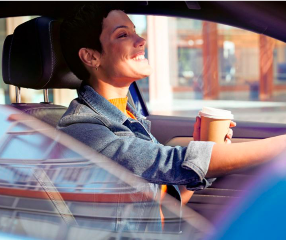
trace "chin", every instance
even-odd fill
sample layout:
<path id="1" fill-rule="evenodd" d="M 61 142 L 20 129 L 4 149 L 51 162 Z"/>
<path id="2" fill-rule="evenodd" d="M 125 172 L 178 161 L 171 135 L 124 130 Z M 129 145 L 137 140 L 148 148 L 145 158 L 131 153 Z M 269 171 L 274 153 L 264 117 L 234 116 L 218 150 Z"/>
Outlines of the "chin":
<path id="1" fill-rule="evenodd" d="M 142 75 L 137 77 L 135 80 L 136 81 L 142 79 L 143 79 L 150 76 L 150 74 L 142 74 Z"/>
<path id="2" fill-rule="evenodd" d="M 145 71 L 141 73 L 142 75 L 143 76 L 139 79 L 144 78 L 145 78 L 151 75 L 152 73 L 153 72 L 151 67 L 149 67 L 149 68 L 145 70 Z"/>
<path id="3" fill-rule="evenodd" d="M 150 73 L 143 75 L 142 78 L 145 78 L 150 76 L 152 74 Z"/>

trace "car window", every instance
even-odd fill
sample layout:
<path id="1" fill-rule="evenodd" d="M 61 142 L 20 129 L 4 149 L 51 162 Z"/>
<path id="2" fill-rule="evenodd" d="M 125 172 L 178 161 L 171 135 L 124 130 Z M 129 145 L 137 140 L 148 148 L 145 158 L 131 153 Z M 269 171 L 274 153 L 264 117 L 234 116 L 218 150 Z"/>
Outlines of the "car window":
<path id="1" fill-rule="evenodd" d="M 18 235 L 18 239 L 27 236 L 38 239 L 67 239 L 71 240 L 84 239 L 93 239 L 95 235 L 99 239 L 182 239 L 182 230 L 186 236 L 207 236 L 214 229 L 209 221 L 187 207 L 184 208 L 184 216 L 181 220 L 180 202 L 167 195 L 166 200 L 162 202 L 165 220 L 164 234 L 161 233 L 161 220 L 158 207 L 160 202 L 159 195 L 150 190 L 155 186 L 131 173 L 110 159 L 94 151 L 76 140 L 53 128 L 10 107 L 0 105 L 0 121 L 1 125 L 0 134 L 0 173 L 0 233 L 14 234 Z"/>
<path id="2" fill-rule="evenodd" d="M 286 123 L 286 47 L 285 43 L 266 36 L 230 26 L 205 21 L 181 18 L 154 16 L 138 16 L 134 15 L 130 17 L 136 25 L 146 27 L 141 29 L 140 34 L 147 39 L 147 55 L 149 62 L 153 68 L 153 72 L 150 77 L 137 82 L 149 109 L 150 114 L 157 115 L 184 116 L 194 117 L 203 106 L 227 109 L 232 111 L 236 120 L 279 123 Z"/>

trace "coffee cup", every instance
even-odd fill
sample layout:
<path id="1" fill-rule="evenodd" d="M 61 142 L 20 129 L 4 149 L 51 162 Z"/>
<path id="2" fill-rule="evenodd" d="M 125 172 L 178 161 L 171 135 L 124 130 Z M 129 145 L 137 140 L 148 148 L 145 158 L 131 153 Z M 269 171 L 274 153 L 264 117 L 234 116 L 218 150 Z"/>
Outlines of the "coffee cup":
<path id="1" fill-rule="evenodd" d="M 231 120 L 233 119 L 233 115 L 230 111 L 208 107 L 203 107 L 203 109 L 199 112 L 199 116 L 201 117 L 200 140 L 203 141 L 212 141 L 218 143 L 224 143 L 227 134 L 229 129 Z"/>

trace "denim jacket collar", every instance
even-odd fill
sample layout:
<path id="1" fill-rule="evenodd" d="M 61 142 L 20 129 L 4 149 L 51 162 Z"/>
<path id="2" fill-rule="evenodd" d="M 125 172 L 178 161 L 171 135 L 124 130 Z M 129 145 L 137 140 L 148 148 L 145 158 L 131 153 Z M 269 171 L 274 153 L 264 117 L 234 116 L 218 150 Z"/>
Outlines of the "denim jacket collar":
<path id="1" fill-rule="evenodd" d="M 128 117 L 116 107 L 110 103 L 110 102 L 95 91 L 91 86 L 83 84 L 78 90 L 78 94 L 79 98 L 85 102 L 90 108 L 98 114 L 108 119 L 110 122 L 115 121 L 121 124 L 123 124 L 127 119 L 128 121 Z M 150 128 L 150 122 L 144 119 L 146 118 L 140 114 L 128 103 L 127 106 L 127 110 L 131 112 L 137 119 L 140 122 L 149 130 Z"/>

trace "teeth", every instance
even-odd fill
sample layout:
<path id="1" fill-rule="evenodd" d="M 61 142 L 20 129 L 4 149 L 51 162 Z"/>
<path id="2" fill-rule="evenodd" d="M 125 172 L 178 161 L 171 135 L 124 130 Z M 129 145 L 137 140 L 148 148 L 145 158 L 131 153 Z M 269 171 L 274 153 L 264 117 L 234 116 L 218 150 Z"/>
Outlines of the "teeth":
<path id="1" fill-rule="evenodd" d="M 132 59 L 135 60 L 141 60 L 145 59 L 145 56 L 144 55 L 140 55 Z"/>

